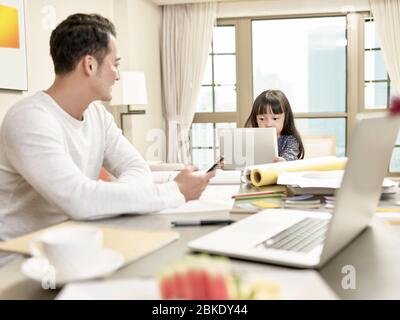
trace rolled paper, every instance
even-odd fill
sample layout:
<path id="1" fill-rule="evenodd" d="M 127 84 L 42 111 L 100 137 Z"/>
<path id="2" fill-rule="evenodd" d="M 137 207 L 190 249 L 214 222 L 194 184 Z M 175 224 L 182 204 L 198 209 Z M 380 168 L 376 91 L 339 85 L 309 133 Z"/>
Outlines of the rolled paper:
<path id="1" fill-rule="evenodd" d="M 255 166 L 251 171 L 250 176 L 250 180 L 253 185 L 257 187 L 268 185 L 277 184 L 278 174 L 285 172 L 314 171 L 343 170 L 347 162 L 347 158 L 329 157 L 321 157 L 319 158 L 292 161 L 273 163 L 259 166 Z"/>

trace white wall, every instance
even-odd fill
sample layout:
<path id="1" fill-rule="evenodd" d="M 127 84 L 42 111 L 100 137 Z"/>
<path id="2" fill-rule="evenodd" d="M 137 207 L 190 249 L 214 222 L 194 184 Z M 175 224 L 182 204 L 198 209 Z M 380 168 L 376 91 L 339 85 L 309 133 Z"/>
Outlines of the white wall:
<path id="1" fill-rule="evenodd" d="M 147 79 L 148 106 L 146 108 L 146 115 L 131 117 L 131 126 L 128 118 L 124 122 L 128 138 L 144 156 L 149 143 L 145 141 L 146 133 L 153 128 L 163 128 L 161 83 L 160 48 L 160 35 L 162 12 L 162 8 L 148 0 L 37 0 L 31 1 L 25 0 L 26 31 L 28 74 L 28 92 L 23 92 L 4 90 L 0 90 L 0 123 L 11 106 L 22 98 L 31 95 L 37 91 L 47 89 L 51 84 L 54 78 L 53 66 L 49 51 L 49 41 L 51 32 L 58 23 L 65 19 L 68 15 L 79 12 L 88 13 L 98 13 L 107 17 L 115 23 L 117 30 L 121 53 L 123 58 L 121 68 L 132 70 L 144 71 Z M 118 112 L 113 107 L 113 112 L 118 123 Z"/>
<path id="2" fill-rule="evenodd" d="M 158 160 L 148 155 L 149 146 L 154 143 L 146 139 L 148 134 L 156 130 L 160 130 L 164 131 L 164 122 L 162 112 L 161 66 L 160 55 L 161 21 L 162 23 L 162 8 L 150 1 L 146 0 L 115 0 L 114 10 L 117 33 L 117 37 L 120 47 L 122 58 L 120 70 L 142 71 L 145 73 L 148 99 L 148 105 L 145 107 L 146 115 L 138 115 L 124 116 L 124 128 L 125 134 L 131 142 L 147 160 Z M 121 110 L 122 107 L 113 107 L 111 110 L 115 117 L 119 119 L 117 109 Z M 165 151 L 159 156 L 164 160 L 165 158 Z"/>
<path id="3" fill-rule="evenodd" d="M 27 57 L 28 79 L 28 92 L 21 92 L 5 90 L 0 90 L 0 122 L 1 122 L 9 108 L 15 103 L 23 97 L 31 95 L 37 91 L 47 89 L 51 84 L 54 78 L 53 66 L 49 51 L 49 40 L 51 32 L 55 25 L 72 13 L 81 12 L 90 13 L 95 11 L 111 19 L 113 18 L 113 0 L 71 0 L 67 1 L 63 0 L 26 0 L 25 2 Z"/>

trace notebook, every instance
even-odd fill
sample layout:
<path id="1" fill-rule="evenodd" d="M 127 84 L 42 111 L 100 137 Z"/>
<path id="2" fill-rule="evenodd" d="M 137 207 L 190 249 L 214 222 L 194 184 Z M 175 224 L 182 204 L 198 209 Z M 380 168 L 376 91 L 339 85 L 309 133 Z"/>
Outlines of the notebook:
<path id="1" fill-rule="evenodd" d="M 168 214 L 191 213 L 221 212 L 224 213 L 228 212 L 232 208 L 234 201 L 232 198 L 232 195 L 237 193 L 239 189 L 239 185 L 209 185 L 198 200 L 189 201 L 180 206 L 176 208 L 171 208 L 160 211 L 158 214 Z"/>
<path id="2" fill-rule="evenodd" d="M 146 255 L 162 247 L 179 238 L 179 234 L 171 231 L 156 231 L 138 230 L 99 226 L 92 223 L 88 224 L 68 221 L 39 231 L 6 241 L 0 242 L 0 250 L 17 253 L 25 255 L 30 255 L 29 244 L 35 237 L 48 230 L 58 228 L 70 226 L 85 225 L 96 226 L 102 230 L 104 239 L 104 247 L 120 252 L 123 255 L 125 263 L 129 263 Z"/>

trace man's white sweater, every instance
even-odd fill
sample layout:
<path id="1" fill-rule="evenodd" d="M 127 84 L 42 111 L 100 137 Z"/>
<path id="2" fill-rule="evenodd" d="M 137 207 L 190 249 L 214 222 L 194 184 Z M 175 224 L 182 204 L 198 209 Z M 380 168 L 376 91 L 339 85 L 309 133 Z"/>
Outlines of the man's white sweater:
<path id="1" fill-rule="evenodd" d="M 10 239 L 68 219 L 83 220 L 97 219 L 127 213 L 146 213 L 159 211 L 165 208 L 178 206 L 185 201 L 175 181 L 159 185 L 155 185 L 148 166 L 140 155 L 121 133 L 111 116 L 100 103 L 92 103 L 84 113 L 84 119 L 80 121 L 67 114 L 50 96 L 43 92 L 39 92 L 33 96 L 25 99 L 13 106 L 7 114 L 1 126 L 0 139 L 0 240 Z M 102 165 L 118 179 L 111 183 L 98 180 Z M 4 254 L 0 253 L 0 266 L 5 260 Z"/>

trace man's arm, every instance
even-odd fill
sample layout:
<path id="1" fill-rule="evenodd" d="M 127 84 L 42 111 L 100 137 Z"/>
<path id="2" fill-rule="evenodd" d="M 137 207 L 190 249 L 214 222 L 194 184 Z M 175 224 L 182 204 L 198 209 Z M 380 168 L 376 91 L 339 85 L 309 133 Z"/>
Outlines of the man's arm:
<path id="1" fill-rule="evenodd" d="M 142 213 L 159 211 L 165 208 L 178 205 L 184 202 L 184 198 L 175 184 L 157 186 L 150 180 L 143 179 L 138 183 L 107 183 L 100 181 L 92 180 L 85 176 L 75 164 L 65 149 L 63 143 L 63 133 L 61 127 L 55 124 L 54 119 L 46 111 L 36 108 L 27 109 L 26 112 L 19 112 L 12 114 L 4 125 L 2 132 L 4 136 L 6 154 L 9 160 L 21 176 L 44 198 L 58 207 L 66 214 L 75 220 L 92 219 L 125 213 Z"/>
<path id="2" fill-rule="evenodd" d="M 143 158 L 130 142 L 123 136 L 121 130 L 117 127 L 111 114 L 105 110 L 105 108 L 101 105 L 97 105 L 101 110 L 104 115 L 105 139 L 104 163 L 104 167 L 118 179 L 118 182 L 129 183 L 137 182 L 145 180 L 148 181 L 153 181 L 153 175 L 152 175 L 149 167 Z"/>

